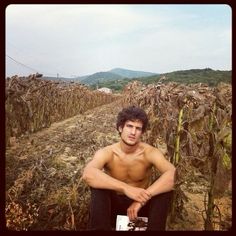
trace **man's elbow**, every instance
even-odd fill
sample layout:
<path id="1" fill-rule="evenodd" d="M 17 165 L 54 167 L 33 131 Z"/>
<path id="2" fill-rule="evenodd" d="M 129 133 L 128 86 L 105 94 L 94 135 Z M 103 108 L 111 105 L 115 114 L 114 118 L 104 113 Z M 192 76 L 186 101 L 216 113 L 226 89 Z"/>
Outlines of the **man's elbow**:
<path id="1" fill-rule="evenodd" d="M 89 171 L 86 167 L 83 172 L 81 177 L 84 182 L 85 182 L 89 185 L 91 184 L 89 184 L 91 181 L 91 174 L 90 176 Z"/>
<path id="2" fill-rule="evenodd" d="M 171 171 L 170 180 L 170 184 L 172 191 L 174 189 L 176 180 L 176 169 L 174 166 Z"/>
<path id="3" fill-rule="evenodd" d="M 166 177 L 166 186 L 168 186 L 168 188 L 171 192 L 172 189 L 173 191 L 175 186 L 175 182 L 176 168 L 174 167 L 170 169 L 169 169 L 166 174 L 167 174 Z"/>

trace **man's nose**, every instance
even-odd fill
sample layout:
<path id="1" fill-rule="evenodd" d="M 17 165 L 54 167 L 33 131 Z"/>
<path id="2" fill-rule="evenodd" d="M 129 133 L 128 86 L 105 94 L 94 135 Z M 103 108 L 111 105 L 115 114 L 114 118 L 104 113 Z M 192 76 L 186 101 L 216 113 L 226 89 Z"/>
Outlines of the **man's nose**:
<path id="1" fill-rule="evenodd" d="M 131 130 L 131 134 L 135 134 L 136 132 L 136 128 L 134 126 Z"/>

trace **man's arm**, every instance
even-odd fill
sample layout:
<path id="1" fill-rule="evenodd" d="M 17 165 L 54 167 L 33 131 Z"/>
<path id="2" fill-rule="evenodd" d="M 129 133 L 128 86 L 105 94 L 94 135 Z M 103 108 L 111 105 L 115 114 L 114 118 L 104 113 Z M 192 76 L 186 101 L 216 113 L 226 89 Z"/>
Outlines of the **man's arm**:
<path id="1" fill-rule="evenodd" d="M 93 160 L 88 163 L 83 172 L 82 179 L 90 186 L 94 188 L 107 189 L 113 190 L 124 194 L 132 199 L 136 201 L 143 202 L 144 202 L 150 199 L 150 196 L 147 190 L 144 189 L 131 186 L 121 181 L 110 176 L 103 171 L 104 166 L 108 163 L 111 154 L 104 148 L 105 149 L 98 150 L 95 154 Z"/>
<path id="2" fill-rule="evenodd" d="M 104 167 L 107 163 L 109 159 L 109 152 L 107 155 L 107 151 L 103 149 L 99 149 L 95 154 L 93 159 L 87 165 L 84 169 L 83 173 L 82 178 L 88 185 L 94 188 L 109 189 L 117 191 L 122 192 L 124 188 L 124 183 L 106 174 L 103 170 Z"/>
<path id="3" fill-rule="evenodd" d="M 167 192 L 172 190 L 174 186 L 175 176 L 175 168 L 170 162 L 166 160 L 162 153 L 157 149 L 156 148 L 152 148 L 151 152 L 148 153 L 147 157 L 149 162 L 153 164 L 161 173 L 161 176 L 151 185 L 146 189 L 152 197 L 153 196 L 166 192 Z M 130 220 L 132 220 L 136 219 L 141 208 L 147 201 L 140 202 L 134 201 L 129 207 L 127 210 L 127 216 L 128 214 Z"/>
<path id="4" fill-rule="evenodd" d="M 156 167 L 159 172 L 160 170 L 161 175 L 154 183 L 147 188 L 148 192 L 153 196 L 166 192 L 173 190 L 175 182 L 175 173 L 176 169 L 173 164 L 168 161 L 158 149 L 154 148 L 152 150 L 147 157 L 150 162 L 151 163 Z"/>

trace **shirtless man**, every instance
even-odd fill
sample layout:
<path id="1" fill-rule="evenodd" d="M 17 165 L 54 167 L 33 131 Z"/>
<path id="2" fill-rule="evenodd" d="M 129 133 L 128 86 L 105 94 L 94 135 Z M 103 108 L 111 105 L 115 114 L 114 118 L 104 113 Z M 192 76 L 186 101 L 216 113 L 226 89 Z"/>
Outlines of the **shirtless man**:
<path id="1" fill-rule="evenodd" d="M 93 159 L 88 163 L 84 170 L 82 177 L 91 188 L 91 198 L 89 228 L 91 230 L 110 230 L 114 227 L 117 214 L 122 215 L 128 215 L 130 220 L 134 220 L 139 216 L 148 216 L 148 226 L 147 230 L 165 230 L 165 225 L 174 185 L 175 173 L 175 168 L 163 155 L 158 149 L 141 141 L 141 135 L 145 132 L 148 122 L 147 114 L 140 108 L 132 106 L 122 110 L 118 115 L 117 120 L 117 129 L 120 135 L 120 140 L 119 142 L 101 149 L 96 152 Z M 152 183 L 151 180 L 151 169 L 153 165 L 162 175 Z"/>

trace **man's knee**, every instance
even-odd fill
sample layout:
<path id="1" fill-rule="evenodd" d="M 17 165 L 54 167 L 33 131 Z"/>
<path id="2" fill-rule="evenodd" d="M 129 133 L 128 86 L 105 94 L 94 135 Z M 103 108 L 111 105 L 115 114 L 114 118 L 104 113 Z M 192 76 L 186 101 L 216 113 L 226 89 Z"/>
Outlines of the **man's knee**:
<path id="1" fill-rule="evenodd" d="M 167 204 L 171 202 L 173 195 L 173 190 L 168 192 L 167 192 L 156 195 L 153 197 L 152 196 L 152 200 L 151 198 L 152 202 L 158 202 L 158 204 L 164 203 L 168 203 Z"/>
<path id="2" fill-rule="evenodd" d="M 171 200 L 173 196 L 174 191 L 172 189 L 171 191 L 163 193 L 163 197 L 168 198 L 166 199 Z"/>
<path id="3" fill-rule="evenodd" d="M 109 195 L 110 194 L 110 190 L 105 189 L 101 189 L 90 187 L 91 194 L 94 195 Z"/>
<path id="4" fill-rule="evenodd" d="M 106 189 L 99 189 L 90 187 L 92 188 L 90 188 L 91 194 L 91 200 L 93 201 L 100 202 L 101 205 L 103 203 L 101 202 L 106 202 L 110 200 L 111 195 L 111 191 Z"/>

